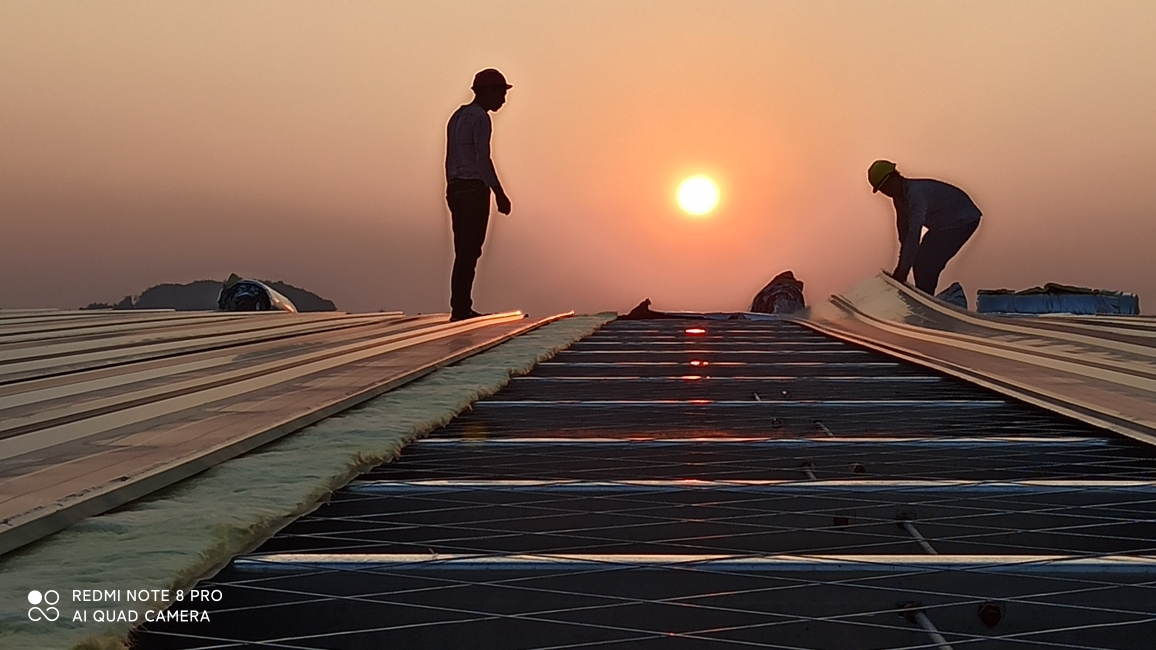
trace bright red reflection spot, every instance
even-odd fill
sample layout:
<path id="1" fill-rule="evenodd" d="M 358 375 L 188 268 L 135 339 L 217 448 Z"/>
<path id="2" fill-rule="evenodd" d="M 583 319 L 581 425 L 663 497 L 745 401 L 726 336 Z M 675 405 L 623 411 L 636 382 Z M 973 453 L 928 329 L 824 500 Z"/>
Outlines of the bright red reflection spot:
<path id="1" fill-rule="evenodd" d="M 685 375 L 680 377 L 680 379 L 685 380 L 701 380 L 703 376 L 697 375 Z"/>
<path id="2" fill-rule="evenodd" d="M 685 330 L 685 334 L 692 335 L 702 335 L 706 334 L 706 330 L 702 328 L 689 328 Z"/>

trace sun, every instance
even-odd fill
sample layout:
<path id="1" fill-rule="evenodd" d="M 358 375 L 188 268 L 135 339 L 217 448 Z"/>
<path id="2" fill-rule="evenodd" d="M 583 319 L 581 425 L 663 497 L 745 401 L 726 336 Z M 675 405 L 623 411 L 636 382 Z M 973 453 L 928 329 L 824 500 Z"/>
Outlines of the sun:
<path id="1" fill-rule="evenodd" d="M 710 177 L 703 175 L 694 175 L 683 180 L 677 189 L 677 200 L 680 207 L 689 214 L 697 216 L 705 215 L 715 208 L 719 199 L 719 190 L 717 185 Z"/>

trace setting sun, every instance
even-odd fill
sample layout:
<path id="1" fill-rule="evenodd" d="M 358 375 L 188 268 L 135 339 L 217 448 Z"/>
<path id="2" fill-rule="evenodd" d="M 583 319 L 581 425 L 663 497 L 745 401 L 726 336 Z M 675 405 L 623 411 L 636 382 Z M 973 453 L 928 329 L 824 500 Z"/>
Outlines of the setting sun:
<path id="1" fill-rule="evenodd" d="M 704 175 L 696 175 L 687 178 L 680 183 L 677 193 L 677 198 L 679 206 L 688 213 L 698 216 L 707 214 L 717 205 L 719 197 L 719 190 L 717 184 L 710 178 Z"/>

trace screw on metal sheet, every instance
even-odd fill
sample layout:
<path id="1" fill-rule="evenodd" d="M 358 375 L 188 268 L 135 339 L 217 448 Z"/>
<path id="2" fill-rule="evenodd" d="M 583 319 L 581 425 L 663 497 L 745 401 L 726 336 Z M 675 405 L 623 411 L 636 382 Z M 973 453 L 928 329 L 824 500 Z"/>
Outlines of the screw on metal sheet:
<path id="1" fill-rule="evenodd" d="M 817 477 L 814 471 L 815 465 L 811 462 L 805 462 L 802 467 L 803 471 L 807 476 L 808 480 L 816 480 Z"/>
<path id="2" fill-rule="evenodd" d="M 783 427 L 783 422 L 777 418 L 773 418 L 771 421 L 771 427 L 774 429 L 778 429 Z"/>
<path id="3" fill-rule="evenodd" d="M 862 474 L 866 473 L 866 469 L 862 464 L 858 463 L 852 463 L 849 467 L 853 473 Z"/>
<path id="4" fill-rule="evenodd" d="M 897 526 L 906 531 L 921 547 L 927 554 L 934 555 L 939 555 L 938 551 L 935 549 L 912 523 L 916 518 L 914 513 L 906 513 L 902 512 L 897 514 L 896 520 Z"/>
<path id="5" fill-rule="evenodd" d="M 931 640 L 936 650 L 953 650 L 952 646 L 950 645 L 923 611 L 922 604 L 918 602 L 898 603 L 899 610 L 899 615 L 922 628 Z"/>
<path id="6" fill-rule="evenodd" d="M 988 601 L 980 604 L 977 613 L 979 618 L 984 625 L 989 628 L 993 628 L 1001 622 L 1004 616 L 1003 608 L 999 604 Z"/>
<path id="7" fill-rule="evenodd" d="M 816 428 L 830 437 L 835 437 L 835 434 L 827 427 L 824 424 L 821 420 L 812 420 L 812 425 Z"/>
<path id="8" fill-rule="evenodd" d="M 761 402 L 762 400 L 760 396 L 757 392 L 753 392 L 753 397 L 755 401 L 757 401 Z"/>
<path id="9" fill-rule="evenodd" d="M 783 390 L 781 393 L 783 398 L 788 399 L 790 398 L 790 392 L 787 390 Z"/>

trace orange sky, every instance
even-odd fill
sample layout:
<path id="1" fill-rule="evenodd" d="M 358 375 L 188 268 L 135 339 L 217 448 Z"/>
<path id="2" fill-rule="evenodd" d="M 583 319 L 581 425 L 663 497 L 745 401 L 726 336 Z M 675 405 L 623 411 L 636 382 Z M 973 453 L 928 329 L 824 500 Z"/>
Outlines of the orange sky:
<path id="1" fill-rule="evenodd" d="M 661 309 L 745 309 L 754 293 L 777 272 L 792 268 L 813 303 L 895 263 L 897 244 L 890 201 L 871 193 L 864 172 L 874 158 L 891 158 L 907 175 L 940 178 L 965 188 L 985 213 L 983 226 L 942 277 L 968 288 L 1022 288 L 1049 281 L 1135 291 L 1150 314 L 1156 295 L 1156 2 L 1117 2 L 604 2 L 50 2 L 7 0 L 0 7 L 0 307 L 68 307 L 118 299 L 155 283 L 226 277 L 231 272 L 304 286 L 351 310 L 446 311 L 451 253 L 443 174 L 445 120 L 469 95 L 468 84 L 478 68 L 498 66 L 515 86 L 495 120 L 495 162 L 515 208 L 509 217 L 494 215 L 474 294 L 479 310 L 625 311 L 647 296 Z M 722 202 L 711 220 L 686 219 L 673 202 L 677 182 L 691 173 L 711 173 L 722 187 Z"/>

